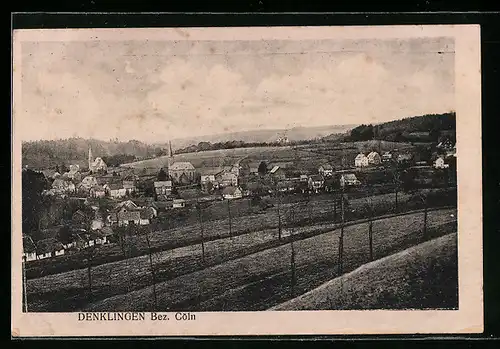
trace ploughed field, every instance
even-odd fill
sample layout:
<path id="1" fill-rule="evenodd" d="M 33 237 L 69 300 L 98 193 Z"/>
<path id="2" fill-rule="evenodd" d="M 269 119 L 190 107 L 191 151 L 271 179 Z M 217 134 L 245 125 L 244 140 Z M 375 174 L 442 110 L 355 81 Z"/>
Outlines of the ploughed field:
<path id="1" fill-rule="evenodd" d="M 49 276 L 28 281 L 28 311 L 64 311 L 87 310 L 99 311 L 164 310 L 260 310 L 268 308 L 307 291 L 336 276 L 338 272 L 337 266 L 339 229 L 332 230 L 333 225 L 324 224 L 312 227 L 295 228 L 284 233 L 282 241 L 277 241 L 276 230 L 261 231 L 205 243 L 205 265 L 201 260 L 201 245 L 196 245 L 153 254 L 156 284 L 157 304 L 154 304 L 152 277 L 148 256 L 133 258 L 118 262 L 105 264 L 92 268 L 92 298 L 89 298 L 87 269 L 83 269 Z M 423 212 L 419 212 L 373 221 L 373 238 L 374 258 L 379 258 L 416 244 L 423 240 L 422 233 Z M 369 261 L 368 236 L 368 222 L 345 227 L 343 273 Z M 456 225 L 456 209 L 442 209 L 428 212 L 428 230 L 426 238 L 439 235 Z M 293 243 L 296 254 L 296 283 L 292 294 L 290 286 L 290 272 L 291 242 L 290 233 L 297 239 Z M 302 238 L 308 234 L 320 234 L 307 238 Z"/>

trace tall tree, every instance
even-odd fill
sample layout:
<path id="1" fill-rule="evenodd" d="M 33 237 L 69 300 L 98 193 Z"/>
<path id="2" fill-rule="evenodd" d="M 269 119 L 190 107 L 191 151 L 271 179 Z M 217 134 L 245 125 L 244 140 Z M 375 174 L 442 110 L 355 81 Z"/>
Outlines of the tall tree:
<path id="1" fill-rule="evenodd" d="M 262 161 L 259 165 L 258 169 L 258 173 L 261 175 L 263 175 L 267 173 L 267 166 L 266 162 Z"/>

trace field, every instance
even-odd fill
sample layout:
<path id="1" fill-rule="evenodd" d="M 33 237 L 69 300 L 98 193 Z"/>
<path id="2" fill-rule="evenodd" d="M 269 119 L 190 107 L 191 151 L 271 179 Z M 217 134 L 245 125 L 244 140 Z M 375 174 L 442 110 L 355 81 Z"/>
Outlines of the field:
<path id="1" fill-rule="evenodd" d="M 161 257 L 167 264 L 158 268 L 161 275 L 161 268 L 173 269 L 180 268 L 180 275 L 156 284 L 156 290 L 159 298 L 156 310 L 216 309 L 223 304 L 230 304 L 232 309 L 247 309 L 250 305 L 238 304 L 243 301 L 241 297 L 232 298 L 231 294 L 239 289 L 245 292 L 259 292 L 265 287 L 256 289 L 244 287 L 249 284 L 271 280 L 280 292 L 264 293 L 268 295 L 275 295 L 276 299 L 256 302 L 254 296 L 251 308 L 261 310 L 285 300 L 289 295 L 287 290 L 288 278 L 286 274 L 290 267 L 290 243 L 270 248 L 199 270 L 190 272 L 200 254 L 199 246 L 185 251 L 170 251 Z M 294 242 L 297 255 L 299 290 L 306 291 L 331 278 L 337 271 L 337 248 L 339 229 Z M 411 245 L 422 239 L 418 223 L 422 218 L 422 212 L 404 216 L 382 219 L 374 223 L 374 254 L 378 258 Z M 152 286 L 147 286 L 134 291 L 107 298 L 86 306 L 80 303 L 84 309 L 97 311 L 144 310 L 153 309 Z M 133 284 L 127 276 L 127 268 L 123 261 L 118 265 L 103 265 L 93 270 L 93 283 L 98 293 L 120 290 L 126 292 Z M 345 257 L 344 266 L 346 271 L 351 270 L 367 261 L 367 223 L 346 227 Z M 55 275 L 50 279 L 33 280 L 29 290 L 38 293 L 44 291 L 49 292 L 56 288 L 60 288 L 58 300 L 64 303 L 63 290 L 78 289 L 80 294 L 85 294 L 86 283 L 84 271 L 75 271 L 76 275 Z M 212 259 L 221 258 L 216 256 L 233 253 L 239 249 L 248 249 L 252 244 L 265 243 L 266 239 L 272 238 L 273 231 L 248 237 L 246 241 L 233 238 L 224 239 L 207 248 L 206 253 L 213 255 Z M 451 215 L 455 210 L 446 209 L 429 213 L 429 228 L 455 222 Z M 149 273 L 146 260 L 142 258 L 142 262 L 138 260 L 128 261 L 128 265 L 135 269 L 129 272 L 136 277 L 144 277 L 143 286 L 152 280 L 146 275 Z M 43 311 L 43 303 L 32 310 Z M 72 301 L 67 303 L 76 304 Z"/>
<path id="2" fill-rule="evenodd" d="M 330 142 L 296 146 L 261 147 L 226 149 L 180 154 L 175 155 L 175 161 L 187 161 L 192 163 L 195 168 L 200 169 L 206 167 L 210 168 L 231 165 L 242 159 L 247 159 L 252 162 L 267 161 L 271 163 L 279 163 L 286 167 L 292 165 L 299 170 L 304 170 L 316 172 L 319 166 L 327 162 L 340 165 L 342 162 L 342 157 L 345 157 L 345 165 L 350 166 L 354 165 L 354 158 L 360 152 L 381 151 L 385 151 L 397 149 L 401 151 L 411 151 L 414 147 L 408 143 L 401 143 L 382 141 L 367 141 L 365 142 L 339 143 Z M 121 165 L 124 167 L 139 169 L 149 168 L 154 169 L 159 169 L 168 165 L 168 156 L 160 157 Z"/>
<path id="3" fill-rule="evenodd" d="M 283 225 L 306 225 L 312 222 L 318 223 L 325 222 L 339 222 L 340 214 L 334 215 L 334 196 L 330 194 L 314 197 L 309 201 L 296 202 L 304 199 L 299 196 L 291 196 L 279 207 Z M 155 252 L 201 243 L 201 233 L 200 224 L 196 221 L 196 212 L 190 212 L 190 217 L 186 218 L 182 225 L 171 227 L 168 219 L 167 226 L 150 234 L 151 249 Z M 278 228 L 278 211 L 276 206 L 260 214 L 253 213 L 246 201 L 236 201 L 231 203 L 231 236 L 262 230 Z M 82 251 L 52 259 L 30 262 L 26 271 L 28 279 L 87 267 L 84 261 L 86 251 Z M 218 202 L 204 213 L 203 224 L 204 241 L 209 241 L 230 236 L 229 221 L 227 209 L 227 204 Z M 394 211 L 394 194 L 384 194 L 363 198 L 351 199 L 349 208 L 345 216 L 346 221 L 368 217 L 367 206 L 371 201 L 375 214 L 386 214 Z M 94 266 L 106 263 L 122 260 L 126 258 L 119 244 L 110 244 L 99 247 L 93 262 Z M 148 250 L 145 236 L 130 236 L 127 241 L 127 257 L 134 257 L 146 254 Z M 408 201 L 412 196 L 401 192 L 398 197 L 398 205 L 400 211 L 423 208 L 421 204 Z M 290 207 L 294 207 L 294 217 L 290 215 Z M 450 202 L 435 206 L 457 204 Z"/>
<path id="4" fill-rule="evenodd" d="M 332 280 L 305 294 L 270 309 L 279 311 L 286 310 L 316 310 L 379 309 L 458 309 L 457 233 L 452 233 L 447 235 L 428 241 L 398 253 L 365 265 L 348 274 Z"/>

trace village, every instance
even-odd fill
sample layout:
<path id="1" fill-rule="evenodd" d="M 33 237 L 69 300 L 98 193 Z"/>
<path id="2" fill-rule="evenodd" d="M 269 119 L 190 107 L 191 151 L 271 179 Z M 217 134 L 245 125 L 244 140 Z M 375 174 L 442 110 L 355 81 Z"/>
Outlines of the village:
<path id="1" fill-rule="evenodd" d="M 36 232 L 23 232 L 23 261 L 28 262 L 56 258 L 101 245 L 117 243 L 124 230 L 146 227 L 152 231 L 167 231 L 178 217 L 190 215 L 196 216 L 200 208 L 227 203 L 227 213 L 230 217 L 232 203 L 244 200 L 255 207 L 252 212 L 264 211 L 269 207 L 291 200 L 297 196 L 310 198 L 316 196 L 344 193 L 355 193 L 359 196 L 369 196 L 370 191 L 376 186 L 380 192 L 391 192 L 394 187 L 417 187 L 456 186 L 456 147 L 453 141 L 446 139 L 436 144 L 431 158 L 423 159 L 417 154 L 406 151 L 382 151 L 375 149 L 357 154 L 352 163 L 323 163 L 314 170 L 296 168 L 276 162 L 243 158 L 231 165 L 212 168 L 196 168 L 189 162 L 177 160 L 170 144 L 167 165 L 158 169 L 139 170 L 125 166 L 108 167 L 101 157 L 94 157 L 92 149 L 88 149 L 88 169 L 71 163 L 64 173 L 60 167 L 34 170 L 43 180 L 46 186 L 41 193 L 43 199 L 77 203 L 66 206 L 64 217 L 45 224 Z"/>

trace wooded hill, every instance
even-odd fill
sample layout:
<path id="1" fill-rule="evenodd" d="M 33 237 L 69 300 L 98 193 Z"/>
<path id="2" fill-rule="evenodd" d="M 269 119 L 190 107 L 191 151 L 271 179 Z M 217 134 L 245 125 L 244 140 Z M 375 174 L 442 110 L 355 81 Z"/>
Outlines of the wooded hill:
<path id="1" fill-rule="evenodd" d="M 59 140 L 45 140 L 26 142 L 22 143 L 22 161 L 23 167 L 27 165 L 31 168 L 37 169 L 42 168 L 48 168 L 62 165 L 79 164 L 85 167 L 87 163 L 89 146 L 92 146 L 92 152 L 94 157 L 101 157 L 109 166 L 113 166 L 123 162 L 131 161 L 165 155 L 167 154 L 167 149 L 153 145 L 149 145 L 136 140 L 131 140 L 127 142 L 112 141 L 105 141 L 93 139 L 73 138 Z"/>
<path id="2" fill-rule="evenodd" d="M 365 141 L 374 139 L 395 142 L 438 142 L 443 138 L 447 138 L 455 142 L 456 116 L 455 112 L 441 114 L 430 114 L 419 116 L 409 117 L 398 120 L 377 124 L 363 124 L 354 128 L 344 137 L 343 141 Z"/>

